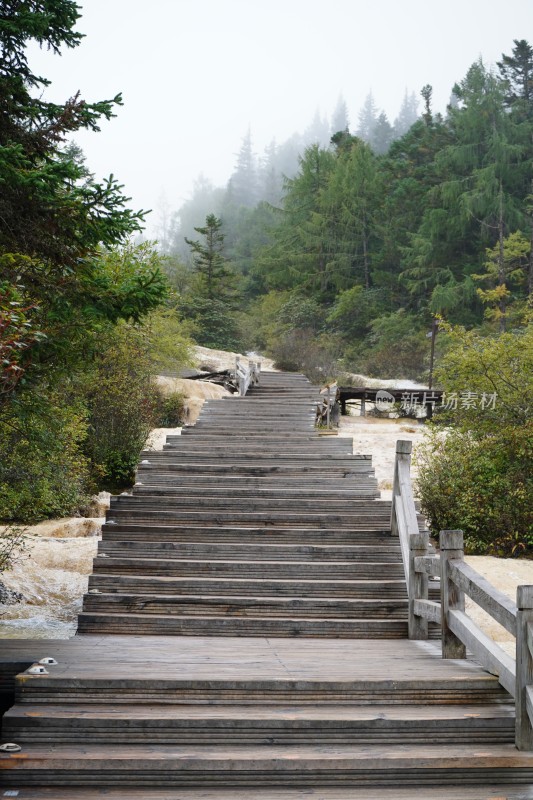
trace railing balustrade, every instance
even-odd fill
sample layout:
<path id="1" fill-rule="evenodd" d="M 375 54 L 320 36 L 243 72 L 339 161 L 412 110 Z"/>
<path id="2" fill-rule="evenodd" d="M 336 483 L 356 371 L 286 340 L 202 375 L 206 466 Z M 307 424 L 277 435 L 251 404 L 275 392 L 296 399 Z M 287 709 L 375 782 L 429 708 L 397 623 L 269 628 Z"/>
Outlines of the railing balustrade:
<path id="1" fill-rule="evenodd" d="M 409 602 L 408 630 L 410 639 L 428 639 L 428 623 L 441 623 L 442 658 L 461 659 L 467 658 L 467 649 L 491 673 L 497 675 L 501 685 L 515 698 L 516 718 L 515 744 L 519 750 L 533 750 L 533 585 L 518 586 L 516 604 L 464 561 L 463 532 L 458 530 L 440 532 L 440 554 L 430 553 L 428 533 L 419 531 L 410 475 L 411 441 L 399 440 L 397 444 L 392 501 L 391 524 L 392 534 L 399 537 L 404 565 Z M 516 660 L 510 656 L 479 627 L 465 611 L 465 595 L 472 600 L 516 638 Z M 440 578 L 440 604 L 429 599 L 429 578 Z"/>
<path id="2" fill-rule="evenodd" d="M 242 363 L 240 357 L 236 356 L 235 375 L 235 383 L 238 389 L 239 396 L 243 397 L 246 395 L 250 387 L 259 383 L 261 367 L 260 362 L 249 361 L 247 367 Z"/>

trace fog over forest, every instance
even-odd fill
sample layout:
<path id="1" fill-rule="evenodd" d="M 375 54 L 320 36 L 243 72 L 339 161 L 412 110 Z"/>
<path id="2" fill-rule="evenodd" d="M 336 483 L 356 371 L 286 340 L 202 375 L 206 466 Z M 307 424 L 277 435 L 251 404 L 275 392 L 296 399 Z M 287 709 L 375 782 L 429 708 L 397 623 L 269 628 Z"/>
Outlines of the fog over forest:
<path id="1" fill-rule="evenodd" d="M 317 110 L 307 126 L 302 132 L 295 132 L 286 140 L 278 143 L 274 137 L 262 153 L 257 153 L 251 128 L 243 135 L 239 151 L 235 156 L 235 165 L 226 185 L 218 187 L 203 173 L 195 180 L 190 198 L 176 210 L 165 195 L 160 196 L 150 228 L 163 252 L 180 254 L 186 261 L 190 251 L 184 239 L 194 236 L 194 228 L 201 224 L 210 211 L 222 215 L 227 204 L 251 208 L 261 202 L 266 202 L 274 206 L 282 205 L 285 179 L 294 177 L 306 148 L 312 145 L 328 148 L 332 146 L 332 138 L 337 132 L 351 131 L 359 138 L 369 144 L 375 154 L 385 155 L 393 141 L 401 138 L 420 117 L 423 98 L 406 88 L 396 117 L 391 122 L 370 91 L 354 120 L 350 119 L 348 104 L 343 96 L 339 95 L 332 114 L 328 116 Z M 425 93 L 432 87 L 425 87 Z"/>
<path id="2" fill-rule="evenodd" d="M 363 0 L 332 0 L 326 6 L 319 0 L 271 0 L 267 3 L 245 0 L 154 0 L 148 11 L 142 0 L 80 0 L 79 29 L 84 37 L 75 49 L 62 48 L 60 56 L 31 44 L 29 52 L 33 68 L 51 81 L 44 95 L 60 104 L 79 90 L 85 100 L 122 93 L 124 103 L 112 121 L 103 123 L 99 134 L 79 130 L 73 138 L 86 154 L 88 167 L 99 180 L 112 172 L 125 187 L 134 208 L 154 209 L 147 219 L 147 236 L 152 237 L 160 228 L 166 205 L 171 215 L 192 197 L 194 181 L 204 178 L 225 189 L 248 129 L 251 133 L 253 150 L 261 160 L 273 140 L 287 151 L 279 154 L 280 168 L 293 161 L 290 148 L 331 126 L 339 96 L 346 100 L 351 132 L 357 132 L 359 112 L 371 90 L 378 112 L 384 111 L 391 126 L 398 117 L 406 92 L 415 94 L 422 109 L 420 91 L 427 83 L 433 87 L 433 111 L 445 114 L 454 83 L 462 79 L 472 62 L 481 56 L 487 67 L 493 67 L 503 52 L 510 52 L 514 38 L 527 37 L 531 24 L 531 0 L 509 0 L 502 14 L 500 0 L 450 0 L 445 4 L 417 0 L 370 2 Z"/>

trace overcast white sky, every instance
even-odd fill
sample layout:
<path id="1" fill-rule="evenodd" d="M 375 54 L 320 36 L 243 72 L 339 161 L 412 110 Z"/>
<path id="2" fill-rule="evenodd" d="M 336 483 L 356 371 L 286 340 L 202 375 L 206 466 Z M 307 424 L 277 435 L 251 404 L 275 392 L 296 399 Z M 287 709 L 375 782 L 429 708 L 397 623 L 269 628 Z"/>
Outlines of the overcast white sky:
<path id="1" fill-rule="evenodd" d="M 176 210 L 191 191 L 194 179 L 202 173 L 221 186 L 229 178 L 243 136 L 250 125 L 255 149 L 259 154 L 274 137 L 280 142 L 308 125 L 317 109 L 330 116 L 341 92 L 348 104 L 352 126 L 369 90 L 392 122 L 397 113 L 406 88 L 417 92 L 428 82 L 434 86 L 434 108 L 444 112 L 452 87 L 480 55 L 489 66 L 513 49 L 513 39 L 533 40 L 533 0 L 275 0 L 79 0 L 83 10 L 77 29 L 87 35 L 80 47 L 65 52 L 61 58 L 32 50 L 31 65 L 54 82 L 47 96 L 62 101 L 79 90 L 86 100 L 100 100 L 122 91 L 125 105 L 111 123 L 104 123 L 101 133 L 75 137 L 86 153 L 89 167 L 99 178 L 113 172 L 125 186 L 134 206 L 155 209 L 149 230 L 155 224 L 161 196 Z"/>

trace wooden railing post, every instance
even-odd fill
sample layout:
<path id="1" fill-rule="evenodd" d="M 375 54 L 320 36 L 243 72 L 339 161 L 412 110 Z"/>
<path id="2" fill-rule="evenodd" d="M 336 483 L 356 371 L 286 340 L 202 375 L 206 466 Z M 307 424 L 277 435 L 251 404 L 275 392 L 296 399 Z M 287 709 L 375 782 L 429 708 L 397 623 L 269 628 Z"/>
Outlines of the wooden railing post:
<path id="1" fill-rule="evenodd" d="M 409 566 L 408 606 L 409 610 L 408 623 L 408 633 L 409 639 L 420 640 L 428 639 L 428 620 L 414 614 L 414 610 L 415 600 L 428 600 L 428 577 L 427 573 L 417 572 L 415 568 L 415 557 L 428 555 L 429 535 L 426 531 L 421 533 L 413 534 L 409 537 Z"/>
<path id="2" fill-rule="evenodd" d="M 236 355 L 235 362 L 235 382 L 239 395 L 242 395 L 241 385 L 240 366 L 240 357 Z"/>
<path id="3" fill-rule="evenodd" d="M 463 532 L 459 530 L 440 531 L 441 590 L 441 605 L 442 657 L 446 659 L 466 659 L 466 647 L 456 635 L 450 629 L 448 623 L 448 614 L 449 610 L 465 611 L 464 594 L 449 577 L 448 560 L 464 560 L 463 539 Z"/>
<path id="4" fill-rule="evenodd" d="M 400 462 L 405 463 L 408 469 L 410 469 L 411 462 L 412 442 L 409 440 L 397 440 L 393 482 L 392 497 L 391 522 L 391 530 L 394 535 L 397 535 L 397 526 L 395 516 L 395 497 L 400 494 L 399 475 L 399 466 Z"/>
<path id="5" fill-rule="evenodd" d="M 520 750 L 533 750 L 533 585 L 522 585 L 517 588 L 516 665 L 516 681 L 515 704 L 516 720 L 515 737 L 516 747 Z"/>

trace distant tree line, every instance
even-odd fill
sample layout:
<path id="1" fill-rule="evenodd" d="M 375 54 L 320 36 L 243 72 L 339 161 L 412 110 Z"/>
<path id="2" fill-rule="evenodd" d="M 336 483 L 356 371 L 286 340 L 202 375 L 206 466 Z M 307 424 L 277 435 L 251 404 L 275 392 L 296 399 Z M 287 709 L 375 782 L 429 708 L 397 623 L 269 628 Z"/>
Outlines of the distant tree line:
<path id="1" fill-rule="evenodd" d="M 199 230 L 204 220 L 202 202 L 211 203 L 209 213 L 219 221 L 226 267 L 234 274 L 234 294 L 227 314 L 240 323 L 242 345 L 265 349 L 284 360 L 284 352 L 306 351 L 310 340 L 329 365 L 340 358 L 346 369 L 385 376 L 422 377 L 427 369 L 428 332 L 436 314 L 454 323 L 503 331 L 520 325 L 533 287 L 532 225 L 533 221 L 533 48 L 524 40 L 516 40 L 511 55 L 504 55 L 493 71 L 477 60 L 455 87 L 445 116 L 432 111 L 432 87 L 422 87 L 422 114 L 417 116 L 417 99 L 407 92 L 398 119 L 391 126 L 369 95 L 352 134 L 342 97 L 329 124 L 318 115 L 308 135 L 315 138 L 297 157 L 297 169 L 283 172 L 283 154 L 288 154 L 289 142 L 279 148 L 273 144 L 260 164 L 254 157 L 250 134 L 246 135 L 227 189 L 213 190 L 201 182 L 192 200 L 178 212 L 174 239 L 168 238 L 168 251 L 174 254 L 175 284 L 186 298 L 191 295 L 191 259 L 182 231 Z M 241 299 L 240 317 L 235 296 Z"/>

